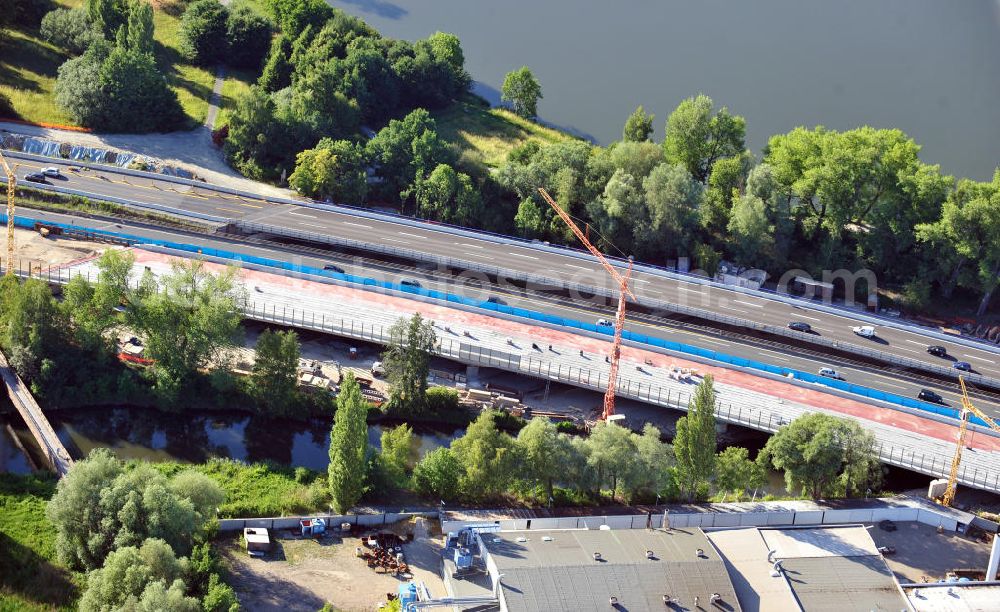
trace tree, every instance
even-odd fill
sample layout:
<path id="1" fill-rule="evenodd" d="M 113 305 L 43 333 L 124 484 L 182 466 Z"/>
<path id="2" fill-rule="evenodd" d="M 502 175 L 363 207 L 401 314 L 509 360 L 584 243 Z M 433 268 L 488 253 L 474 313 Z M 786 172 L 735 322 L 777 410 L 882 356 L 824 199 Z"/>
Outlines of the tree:
<path id="1" fill-rule="evenodd" d="M 49 356 L 56 355 L 66 341 L 64 334 L 66 323 L 48 287 L 41 281 L 29 279 L 21 283 L 12 278 L 5 282 L 3 311 L 0 315 L 0 345 L 7 350 L 11 366 L 28 382 L 34 382 L 41 377 L 42 371 Z"/>
<path id="2" fill-rule="evenodd" d="M 565 435 L 558 432 L 555 424 L 545 417 L 533 417 L 520 432 L 515 440 L 522 463 L 521 473 L 535 485 L 544 484 L 545 500 L 551 500 L 554 493 L 553 489 L 554 481 L 560 475 L 562 466 L 567 462 L 570 451 L 570 443 Z"/>
<path id="3" fill-rule="evenodd" d="M 597 471 L 597 483 L 599 487 L 605 483 L 610 483 L 612 500 L 617 499 L 620 485 L 629 485 L 637 465 L 636 459 L 637 451 L 634 434 L 621 426 L 599 422 L 592 430 L 587 442 L 589 449 L 587 461 Z"/>
<path id="4" fill-rule="evenodd" d="M 188 6 L 182 17 L 180 27 L 180 49 L 186 58 L 201 65 L 212 65 L 222 60 L 227 55 L 227 23 L 230 11 L 217 0 L 197 0 Z"/>
<path id="5" fill-rule="evenodd" d="M 701 185 L 695 181 L 683 166 L 663 163 L 655 167 L 644 180 L 642 184 L 650 219 L 650 234 L 643 239 L 648 245 L 645 249 L 658 251 L 669 256 L 687 253 L 691 234 L 697 223 L 697 213 L 702 191 Z"/>
<path id="6" fill-rule="evenodd" d="M 670 445 L 662 442 L 660 430 L 648 422 L 644 427 L 641 435 L 635 437 L 638 461 L 638 466 L 630 484 L 633 498 L 642 494 L 650 497 L 659 496 L 665 493 L 672 480 L 671 468 L 674 464 L 674 454 Z"/>
<path id="7" fill-rule="evenodd" d="M 740 155 L 721 158 L 715 161 L 711 168 L 701 204 L 699 214 L 701 225 L 709 232 L 722 234 L 726 229 L 734 202 L 744 190 L 747 177 L 752 161 L 749 151 Z"/>
<path id="8" fill-rule="evenodd" d="M 945 202 L 939 219 L 932 223 L 919 224 L 916 228 L 918 237 L 923 244 L 938 245 L 939 257 L 953 262 L 949 281 L 944 285 L 949 286 L 959 283 L 983 294 L 976 315 L 981 316 L 986 313 L 994 291 L 1000 279 L 1000 212 L 1000 168 L 990 182 L 978 182 L 965 179 L 961 180 Z M 973 273 L 963 275 L 962 270 L 970 263 L 975 266 Z"/>
<path id="9" fill-rule="evenodd" d="M 437 344 L 437 336 L 433 326 L 433 322 L 423 319 L 419 313 L 415 313 L 410 319 L 401 318 L 389 328 L 389 342 L 382 356 L 383 364 L 390 387 L 389 409 L 399 413 L 418 413 L 426 407 L 427 378 L 430 370 L 430 357 Z"/>
<path id="10" fill-rule="evenodd" d="M 202 602 L 202 609 L 206 612 L 239 612 L 240 608 L 238 599 L 233 589 L 227 584 L 223 582 L 217 573 L 212 573 L 210 576 L 207 591 Z"/>
<path id="11" fill-rule="evenodd" d="M 408 484 L 410 473 L 414 468 L 419 458 L 417 442 L 409 425 L 404 424 L 396 427 L 384 430 L 381 435 L 381 448 L 378 460 L 380 467 L 388 481 L 394 486 L 402 488 Z"/>
<path id="12" fill-rule="evenodd" d="M 272 414 L 287 415 L 297 399 L 297 371 L 300 354 L 300 348 L 297 334 L 291 330 L 273 332 L 268 328 L 259 335 L 255 348 L 255 359 L 251 374 L 250 392 L 261 408 Z"/>
<path id="13" fill-rule="evenodd" d="M 427 178 L 418 182 L 415 189 L 418 216 L 429 219 L 461 225 L 472 225 L 479 215 L 481 202 L 479 194 L 468 175 L 456 171 L 448 164 L 438 164 Z"/>
<path id="14" fill-rule="evenodd" d="M 654 130 L 653 125 L 654 115 L 646 113 L 641 104 L 629 117 L 624 125 L 622 141 L 631 142 L 644 142 L 649 140 Z"/>
<path id="15" fill-rule="evenodd" d="M 776 432 L 768 441 L 759 460 L 765 465 L 774 467 L 785 472 L 786 487 L 791 492 L 800 492 L 816 499 L 839 492 L 849 493 L 867 488 L 867 483 L 877 480 L 878 461 L 874 451 L 874 435 L 855 422 L 820 413 L 811 413 L 799 417 Z"/>
<path id="16" fill-rule="evenodd" d="M 731 115 L 725 107 L 715 112 L 713 100 L 704 94 L 680 102 L 667 121 L 663 145 L 666 158 L 669 163 L 681 163 L 700 182 L 705 182 L 715 161 L 721 158 L 739 155 L 744 151 L 745 121 L 741 116 Z"/>
<path id="17" fill-rule="evenodd" d="M 506 75 L 501 89 L 501 100 L 512 103 L 514 112 L 519 116 L 530 119 L 537 115 L 537 101 L 543 98 L 541 86 L 526 65 L 521 68 L 510 72 Z"/>
<path id="18" fill-rule="evenodd" d="M 447 161 L 444 145 L 439 142 L 434 121 L 426 110 L 418 109 L 411 112 L 402 120 L 392 120 L 369 141 L 367 147 L 368 157 L 376 165 L 376 173 L 384 182 L 382 190 L 386 196 L 398 201 L 402 199 L 413 183 L 427 176 L 434 167 Z"/>
<path id="19" fill-rule="evenodd" d="M 101 30 L 105 39 L 114 39 L 119 29 L 127 23 L 129 6 L 129 0 L 87 0 L 86 9 L 91 22 Z"/>
<path id="20" fill-rule="evenodd" d="M 321 0 L 267 0 L 266 4 L 284 35 L 293 39 L 297 37 L 309 26 L 318 28 L 336 14 L 335 10 Z"/>
<path id="21" fill-rule="evenodd" d="M 520 202 L 517 213 L 514 220 L 515 225 L 522 237 L 531 238 L 540 234 L 544 228 L 544 216 L 540 207 L 533 199 L 525 199 Z"/>
<path id="22" fill-rule="evenodd" d="M 134 53 L 152 54 L 154 50 L 154 34 L 153 11 L 152 6 L 144 0 L 132 0 L 128 14 L 126 27 L 128 48 Z"/>
<path id="23" fill-rule="evenodd" d="M 169 544 L 159 539 L 147 539 L 139 546 L 125 546 L 109 554 L 102 568 L 90 572 L 87 577 L 87 587 L 81 598 L 79 608 L 86 612 L 123 609 L 154 610 L 171 610 L 196 612 L 201 609 L 196 599 L 185 596 L 186 586 L 183 579 L 187 568 L 186 559 L 178 559 Z"/>
<path id="24" fill-rule="evenodd" d="M 208 476 L 191 468 L 180 472 L 169 479 L 168 488 L 180 498 L 189 500 L 194 508 L 196 524 L 205 524 L 215 517 L 219 507 L 225 499 L 225 494 L 221 486 L 214 480 Z"/>
<path id="25" fill-rule="evenodd" d="M 345 513 L 359 501 L 365 489 L 365 465 L 367 450 L 367 418 L 368 404 L 363 398 L 359 385 L 352 374 L 348 373 L 343 380 L 337 399 L 337 406 L 333 426 L 330 437 L 328 478 L 333 500 L 334 509 L 339 513 Z"/>
<path id="26" fill-rule="evenodd" d="M 452 442 L 451 450 L 463 471 L 458 483 L 459 490 L 464 498 L 474 501 L 496 499 L 506 493 L 513 480 L 513 469 L 517 464 L 516 451 L 513 439 L 507 434 L 498 430 L 494 420 L 495 414 L 491 412 L 484 412 L 470 424 L 463 436 Z"/>
<path id="27" fill-rule="evenodd" d="M 238 283 L 235 268 L 228 268 L 217 274 L 212 274 L 200 260 L 172 262 L 172 273 L 161 278 L 158 284 L 152 279 L 149 293 L 133 304 L 129 312 L 130 322 L 144 337 L 148 356 L 155 361 L 154 370 L 161 399 L 169 406 L 177 400 L 176 394 L 198 370 L 205 367 L 225 349 L 234 345 L 240 334 L 241 314 L 237 305 L 245 299 L 242 286 Z"/>
<path id="28" fill-rule="evenodd" d="M 92 43 L 103 38 L 103 34 L 97 26 L 91 22 L 86 10 L 79 8 L 74 9 L 57 9 L 46 14 L 41 23 L 40 34 L 43 39 L 75 55 L 79 55 L 85 52 Z"/>
<path id="29" fill-rule="evenodd" d="M 760 464 L 749 459 L 749 451 L 742 447 L 729 447 L 718 453 L 716 460 L 716 488 L 724 494 L 723 501 L 728 493 L 735 491 L 742 493 L 750 489 L 756 489 L 762 486 L 766 481 L 766 472 Z"/>
<path id="30" fill-rule="evenodd" d="M 704 495 L 715 472 L 715 455 L 717 443 L 716 423 L 714 414 L 716 399 L 712 375 L 706 375 L 696 389 L 688 407 L 688 414 L 678 420 L 673 444 L 676 460 L 676 472 L 681 493 L 688 501 L 692 501 Z"/>
<path id="31" fill-rule="evenodd" d="M 440 500 L 449 501 L 457 499 L 459 491 L 459 482 L 463 473 L 463 468 L 455 454 L 448 447 L 439 447 L 427 453 L 417 464 L 414 469 L 413 476 L 414 487 L 421 495 L 432 496 Z"/>
<path id="32" fill-rule="evenodd" d="M 747 266 L 761 267 L 769 259 L 767 252 L 774 242 L 772 225 L 764 202 L 760 198 L 750 195 L 745 195 L 736 200 L 731 211 L 728 227 L 731 237 L 731 244 L 739 262 Z"/>
<path id="33" fill-rule="evenodd" d="M 275 92 L 290 86 L 291 84 L 292 67 L 288 59 L 292 50 L 292 40 L 283 33 L 272 40 L 265 64 L 257 84 L 266 92 Z"/>
<path id="34" fill-rule="evenodd" d="M 230 6 L 226 23 L 226 46 L 228 51 L 225 56 L 226 63 L 234 67 L 250 69 L 256 72 L 260 67 L 271 46 L 272 28 L 269 21 L 243 2 L 239 2 Z"/>
<path id="35" fill-rule="evenodd" d="M 224 145 L 224 152 L 229 162 L 244 175 L 255 180 L 272 179 L 277 178 L 280 173 L 276 167 L 286 152 L 279 150 L 280 136 L 278 132 L 281 128 L 275 118 L 276 106 L 271 96 L 262 87 L 254 86 L 244 94 L 238 97 L 229 119 L 229 132 Z"/>
<path id="36" fill-rule="evenodd" d="M 215 517 L 215 508 L 221 501 L 221 491 L 216 484 L 186 476 L 175 484 L 150 466 L 140 465 L 126 471 L 123 464 L 107 449 L 96 449 L 85 460 L 78 462 L 60 482 L 46 509 L 46 515 L 56 531 L 56 549 L 62 562 L 73 568 L 91 570 L 100 567 L 113 550 L 126 546 L 139 546 L 148 538 L 161 538 L 174 550 L 183 555 L 191 549 L 192 539 L 206 522 Z"/>
<path id="37" fill-rule="evenodd" d="M 366 165 L 363 149 L 348 140 L 340 140 L 322 139 L 316 148 L 300 152 L 297 157 L 295 170 L 289 178 L 289 185 L 304 195 L 316 199 L 328 199 L 332 201 L 357 204 L 363 201 L 367 193 Z"/>

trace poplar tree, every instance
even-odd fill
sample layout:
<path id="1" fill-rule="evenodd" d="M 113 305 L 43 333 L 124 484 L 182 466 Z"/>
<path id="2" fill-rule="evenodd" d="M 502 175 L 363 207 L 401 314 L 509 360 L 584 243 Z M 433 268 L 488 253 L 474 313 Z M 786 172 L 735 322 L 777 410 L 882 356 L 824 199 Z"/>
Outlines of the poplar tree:
<path id="1" fill-rule="evenodd" d="M 344 513 L 357 503 L 364 492 L 366 478 L 367 426 L 366 421 L 368 406 L 361 393 L 360 387 L 352 373 L 347 373 L 337 397 L 337 406 L 334 423 L 330 437 L 328 478 L 335 510 L 339 513 Z"/>
<path id="2" fill-rule="evenodd" d="M 678 420 L 673 446 L 677 462 L 676 467 L 677 479 L 681 494 L 690 502 L 707 492 L 708 485 L 715 471 L 715 456 L 717 444 L 714 411 L 716 400 L 712 375 L 707 375 L 697 388 L 689 404 L 688 414 Z"/>

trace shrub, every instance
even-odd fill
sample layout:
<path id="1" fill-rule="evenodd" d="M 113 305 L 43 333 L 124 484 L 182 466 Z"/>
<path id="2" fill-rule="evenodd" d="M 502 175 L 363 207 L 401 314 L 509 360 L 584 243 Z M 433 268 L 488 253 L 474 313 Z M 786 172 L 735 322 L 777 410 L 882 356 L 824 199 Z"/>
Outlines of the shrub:
<path id="1" fill-rule="evenodd" d="M 180 34 L 181 38 L 180 51 L 190 60 L 203 65 L 213 64 L 223 59 L 227 51 L 227 21 L 229 14 L 228 9 L 216 0 L 199 0 L 190 5 L 181 19 Z"/>
<path id="2" fill-rule="evenodd" d="M 431 387 L 426 392 L 426 404 L 430 413 L 442 414 L 458 410 L 459 404 L 459 399 L 457 391 L 451 388 L 443 387 Z"/>
<path id="3" fill-rule="evenodd" d="M 226 23 L 226 40 L 229 50 L 225 60 L 230 66 L 259 70 L 263 61 L 269 50 L 271 44 L 272 30 L 270 22 L 245 4 L 240 3 L 231 6 Z"/>
<path id="4" fill-rule="evenodd" d="M 57 9 L 46 14 L 42 20 L 40 34 L 43 39 L 76 55 L 84 53 L 94 41 L 101 39 L 103 36 L 99 28 L 94 25 L 85 10 L 77 8 L 78 9 Z"/>

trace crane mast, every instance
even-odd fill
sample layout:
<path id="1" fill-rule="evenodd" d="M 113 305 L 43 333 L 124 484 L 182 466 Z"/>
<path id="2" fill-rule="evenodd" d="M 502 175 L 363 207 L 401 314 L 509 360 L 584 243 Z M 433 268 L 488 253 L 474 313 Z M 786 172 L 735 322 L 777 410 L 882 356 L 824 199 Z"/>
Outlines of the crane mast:
<path id="1" fill-rule="evenodd" d="M 953 458 L 950 473 L 946 490 L 940 501 L 944 506 L 949 506 L 953 503 L 957 488 L 957 476 L 962 457 L 970 417 L 974 415 L 980 418 L 996 431 L 1000 431 L 1000 426 L 992 419 L 973 405 L 969 397 L 963 376 L 959 376 L 962 394 L 961 403 L 962 403 L 961 422 L 959 429 L 956 452 Z"/>
<path id="2" fill-rule="evenodd" d="M 7 254 L 6 267 L 5 271 L 6 275 L 12 275 L 14 271 L 15 236 L 14 231 L 15 196 L 16 184 L 16 173 L 17 165 L 12 169 L 8 164 L 1 152 L 0 154 L 0 164 L 2 164 L 7 180 L 7 207 L 6 211 L 7 219 Z"/>
<path id="3" fill-rule="evenodd" d="M 633 258 L 629 257 L 627 270 L 624 276 L 608 262 L 604 255 L 591 243 L 587 235 L 576 224 L 565 210 L 557 204 L 544 188 L 538 188 L 539 193 L 577 238 L 599 261 L 619 287 L 619 297 L 614 327 L 614 337 L 610 359 L 609 380 L 603 403 L 602 420 L 607 420 L 610 416 L 615 414 L 615 403 L 620 357 L 621 340 L 626 311 L 626 296 L 636 299 L 628 284 L 632 270 Z"/>

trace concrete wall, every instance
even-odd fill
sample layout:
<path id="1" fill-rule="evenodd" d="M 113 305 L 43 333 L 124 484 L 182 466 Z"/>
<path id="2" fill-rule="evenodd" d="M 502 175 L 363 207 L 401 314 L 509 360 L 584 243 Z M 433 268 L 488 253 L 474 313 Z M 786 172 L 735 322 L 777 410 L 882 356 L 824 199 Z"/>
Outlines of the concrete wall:
<path id="1" fill-rule="evenodd" d="M 330 515 L 318 514 L 305 516 L 234 519 L 220 519 L 219 524 L 219 531 L 240 531 L 246 527 L 257 527 L 271 529 L 290 529 L 297 528 L 301 519 L 306 518 L 321 518 L 326 521 L 328 528 L 338 528 L 343 523 L 349 523 L 354 526 L 371 527 L 385 525 L 421 516 L 431 518 L 437 518 L 437 512 L 417 512 L 415 513 L 390 513 L 367 515 Z"/>

